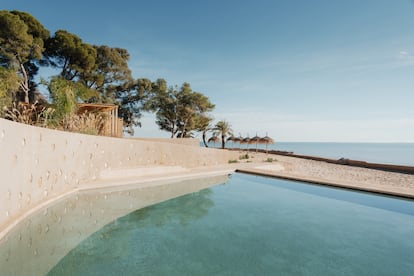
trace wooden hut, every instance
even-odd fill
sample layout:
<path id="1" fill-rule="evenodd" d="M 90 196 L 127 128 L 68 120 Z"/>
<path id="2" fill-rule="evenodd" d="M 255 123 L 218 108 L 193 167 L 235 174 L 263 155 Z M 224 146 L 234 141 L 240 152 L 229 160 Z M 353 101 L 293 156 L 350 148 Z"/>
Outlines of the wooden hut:
<path id="1" fill-rule="evenodd" d="M 107 104 L 85 103 L 79 103 L 78 106 L 78 114 L 90 113 L 101 114 L 105 114 L 105 122 L 102 129 L 99 134 L 104 136 L 121 137 L 123 136 L 123 122 L 121 118 L 118 118 L 118 106 L 114 104 Z"/>

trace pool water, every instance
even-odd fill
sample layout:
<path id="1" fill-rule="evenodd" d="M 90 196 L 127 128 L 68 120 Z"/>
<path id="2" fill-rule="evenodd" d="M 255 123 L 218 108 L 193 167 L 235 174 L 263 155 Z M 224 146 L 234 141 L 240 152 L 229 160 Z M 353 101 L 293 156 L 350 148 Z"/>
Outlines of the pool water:
<path id="1" fill-rule="evenodd" d="M 227 183 L 186 195 L 135 211 L 108 224 L 87 238 L 71 251 L 50 271 L 48 275 L 255 275 L 414 275 L 414 201 L 369 194 L 243 174 L 234 174 Z"/>
<path id="2" fill-rule="evenodd" d="M 98 189 L 85 189 L 62 198 L 40 208 L 32 210 L 32 213 L 23 220 L 19 221 L 13 228 L 0 239 L 0 275 L 45 275 L 63 258 L 86 239 L 106 225 L 136 210 L 173 198 L 200 191 L 228 180 L 228 175 L 212 175 L 201 178 L 196 176 L 179 179 L 171 179 L 148 182 L 133 183 L 126 185 L 105 186 Z M 62 275 L 73 275 L 70 268 Z M 105 272 L 98 275 L 107 275 Z"/>

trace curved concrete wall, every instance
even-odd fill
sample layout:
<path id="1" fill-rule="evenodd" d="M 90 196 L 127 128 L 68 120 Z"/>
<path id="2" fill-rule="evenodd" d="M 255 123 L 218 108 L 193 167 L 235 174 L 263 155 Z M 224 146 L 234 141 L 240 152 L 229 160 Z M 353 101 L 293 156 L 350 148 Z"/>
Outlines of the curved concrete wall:
<path id="1" fill-rule="evenodd" d="M 144 141 L 160 142 L 178 144 L 183 145 L 200 147 L 200 140 L 193 138 L 183 138 L 185 139 L 177 138 L 172 138 L 174 139 L 168 138 L 128 138 L 130 139 L 134 139 Z"/>
<path id="2" fill-rule="evenodd" d="M 227 151 L 168 143 L 94 136 L 71 133 L 29 126 L 0 119 L 0 233 L 18 217 L 41 203 L 82 186 L 89 182 L 99 180 L 100 172 L 116 169 L 130 169 L 145 166 L 165 165 L 187 167 L 185 168 L 224 164 L 235 157 L 236 153 Z"/>

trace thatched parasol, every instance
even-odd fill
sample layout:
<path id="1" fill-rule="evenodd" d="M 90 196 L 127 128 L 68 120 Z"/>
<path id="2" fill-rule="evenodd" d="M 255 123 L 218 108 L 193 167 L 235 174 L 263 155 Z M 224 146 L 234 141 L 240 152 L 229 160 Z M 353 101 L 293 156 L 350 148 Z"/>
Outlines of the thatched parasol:
<path id="1" fill-rule="evenodd" d="M 239 137 L 232 136 L 228 138 L 227 141 L 227 142 L 230 141 L 233 143 L 233 149 L 234 147 L 234 143 L 238 143 L 240 144 L 242 139 L 243 138 Z"/>
<path id="2" fill-rule="evenodd" d="M 249 136 L 248 136 L 244 138 L 243 138 L 240 143 L 241 144 L 247 144 L 247 149 L 248 151 L 248 147 L 250 140 Z"/>
<path id="3" fill-rule="evenodd" d="M 273 144 L 276 142 L 273 139 L 266 134 L 266 136 L 261 138 L 260 141 L 260 143 L 266 144 L 266 155 L 268 152 L 268 144 Z"/>
<path id="4" fill-rule="evenodd" d="M 255 135 L 254 137 L 250 139 L 249 144 L 256 144 L 256 154 L 258 150 L 258 142 L 259 144 L 261 139 L 256 133 L 256 137 Z"/>
<path id="5" fill-rule="evenodd" d="M 221 141 L 219 137 L 217 136 L 213 136 L 208 139 L 208 143 L 209 143 L 213 142 L 214 148 L 216 143 Z"/>

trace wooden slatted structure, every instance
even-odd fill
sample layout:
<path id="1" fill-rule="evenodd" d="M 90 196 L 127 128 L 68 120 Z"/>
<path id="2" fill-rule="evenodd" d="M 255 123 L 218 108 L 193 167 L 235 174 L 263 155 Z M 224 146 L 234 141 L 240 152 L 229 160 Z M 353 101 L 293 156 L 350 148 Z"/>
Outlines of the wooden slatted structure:
<path id="1" fill-rule="evenodd" d="M 106 115 L 104 127 L 100 135 L 116 137 L 123 137 L 123 130 L 122 119 L 118 118 L 118 106 L 114 104 L 107 104 L 85 103 L 79 103 L 78 106 L 78 114 L 81 114 L 89 112 L 96 113 L 102 113 Z"/>

